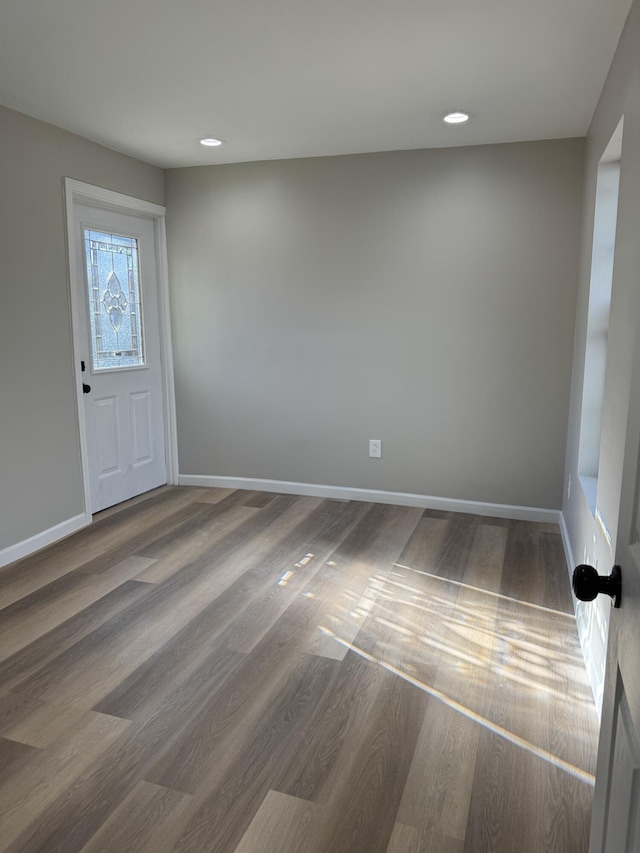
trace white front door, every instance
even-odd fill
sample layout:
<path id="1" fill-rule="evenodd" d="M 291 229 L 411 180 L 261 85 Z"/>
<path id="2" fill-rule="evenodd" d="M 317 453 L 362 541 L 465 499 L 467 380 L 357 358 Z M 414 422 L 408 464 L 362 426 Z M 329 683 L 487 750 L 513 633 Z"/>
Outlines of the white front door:
<path id="1" fill-rule="evenodd" d="M 621 566 L 622 588 L 621 607 L 611 611 L 606 673 L 590 846 L 590 853 L 638 853 L 640 848 L 640 340 L 638 334 L 634 359 L 629 414 L 627 422 L 624 467 L 615 562 Z"/>
<path id="2" fill-rule="evenodd" d="M 76 304 L 79 316 L 76 356 L 82 361 L 83 405 L 87 447 L 90 509 L 93 513 L 166 483 L 162 373 L 154 225 L 152 219 L 74 203 Z"/>

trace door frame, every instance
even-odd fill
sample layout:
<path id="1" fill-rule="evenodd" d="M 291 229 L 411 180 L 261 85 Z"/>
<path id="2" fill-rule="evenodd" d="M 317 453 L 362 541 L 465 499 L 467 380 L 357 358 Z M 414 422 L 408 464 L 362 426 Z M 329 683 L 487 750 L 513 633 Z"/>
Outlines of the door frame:
<path id="1" fill-rule="evenodd" d="M 143 216 L 153 221 L 155 244 L 160 340 L 162 395 L 164 418 L 165 459 L 168 484 L 174 485 L 178 483 L 178 459 L 176 413 L 171 327 L 165 214 L 167 209 L 162 206 L 70 178 L 64 177 L 64 187 L 69 283 L 76 402 L 79 433 L 84 502 L 85 521 L 87 525 L 92 522 L 89 472 L 89 451 L 82 390 L 83 378 L 80 361 L 80 343 L 83 333 L 79 302 L 80 284 L 84 279 L 83 270 L 79 270 L 76 260 L 79 237 L 74 226 L 74 204 L 81 204 L 125 214 Z"/>

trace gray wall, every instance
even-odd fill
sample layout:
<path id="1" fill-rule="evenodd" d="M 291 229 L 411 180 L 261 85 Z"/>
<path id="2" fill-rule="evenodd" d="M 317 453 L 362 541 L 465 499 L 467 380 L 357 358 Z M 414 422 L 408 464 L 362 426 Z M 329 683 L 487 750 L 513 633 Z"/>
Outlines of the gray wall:
<path id="1" fill-rule="evenodd" d="M 640 5 L 637 1 L 632 8 L 588 135 L 585 166 L 585 200 L 581 247 L 581 267 L 576 322 L 575 348 L 563 510 L 576 562 L 586 560 L 598 565 L 601 573 L 608 573 L 613 562 L 621 485 L 626 421 L 629 399 L 631 361 L 637 334 L 636 322 L 640 312 L 640 259 L 639 254 L 640 186 Z M 614 540 L 610 549 L 601 528 L 590 511 L 577 477 L 581 409 L 597 170 L 599 161 L 623 114 L 624 129 L 616 242 L 603 410 L 597 503 Z M 577 617 L 589 670 L 597 694 L 602 684 L 610 605 L 600 601 L 591 605 L 577 604 Z M 571 498 L 566 497 L 569 475 L 572 479 Z"/>
<path id="2" fill-rule="evenodd" d="M 83 512 L 83 499 L 73 369 L 64 218 L 63 177 L 70 177 L 158 203 L 163 203 L 163 171 L 0 106 L 0 424 L 0 551 Z"/>
<path id="3" fill-rule="evenodd" d="M 583 141 L 557 141 L 268 162 L 171 170 L 165 174 L 181 473 L 265 478 L 416 493 L 460 499 L 554 508 L 561 507 L 573 336 L 582 192 Z M 382 438 L 383 458 L 368 459 L 368 438 Z"/>

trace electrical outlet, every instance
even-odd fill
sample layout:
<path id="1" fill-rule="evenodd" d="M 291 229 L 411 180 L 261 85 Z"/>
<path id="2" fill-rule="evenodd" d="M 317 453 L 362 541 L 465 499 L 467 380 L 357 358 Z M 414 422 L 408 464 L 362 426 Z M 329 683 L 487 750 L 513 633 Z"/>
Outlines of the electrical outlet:
<path id="1" fill-rule="evenodd" d="M 381 439 L 370 439 L 369 442 L 369 457 L 376 458 L 381 458 Z"/>

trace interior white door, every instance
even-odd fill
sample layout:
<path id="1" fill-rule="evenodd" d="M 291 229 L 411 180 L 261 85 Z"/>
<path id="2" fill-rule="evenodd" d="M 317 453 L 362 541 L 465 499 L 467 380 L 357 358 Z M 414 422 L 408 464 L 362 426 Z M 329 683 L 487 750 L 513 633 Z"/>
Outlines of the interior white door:
<path id="1" fill-rule="evenodd" d="M 591 830 L 590 853 L 638 853 L 640 848 L 640 340 L 636 337 L 631 396 L 626 432 L 625 459 L 615 561 L 621 568 L 622 586 L 621 607 L 611 611 L 604 696 Z"/>
<path id="2" fill-rule="evenodd" d="M 77 342 L 77 351 L 83 363 L 83 406 L 88 449 L 91 511 L 93 513 L 166 483 L 166 472 L 159 316 L 154 225 L 151 219 L 74 203 L 74 225 L 76 232 L 77 303 L 80 313 L 81 340 Z"/>

